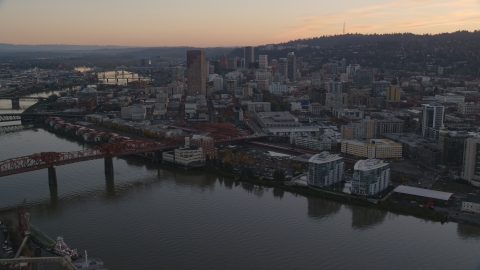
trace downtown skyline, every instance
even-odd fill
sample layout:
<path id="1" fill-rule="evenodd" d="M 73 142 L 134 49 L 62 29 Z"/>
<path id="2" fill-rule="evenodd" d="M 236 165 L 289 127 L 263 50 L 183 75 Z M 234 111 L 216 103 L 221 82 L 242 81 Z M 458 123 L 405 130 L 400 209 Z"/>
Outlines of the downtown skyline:
<path id="1" fill-rule="evenodd" d="M 87 45 L 152 46 L 191 46 L 202 47 L 258 45 L 285 42 L 291 40 L 329 35 L 342 34 L 344 22 L 346 26 L 346 33 L 374 34 L 410 32 L 416 34 L 451 32 L 459 30 L 477 31 L 480 21 L 480 0 L 411 0 L 403 1 L 395 0 L 387 1 L 367 0 L 360 3 L 352 0 L 346 0 L 341 3 L 331 2 L 327 3 L 302 0 L 287 2 L 246 0 L 234 3 L 216 0 L 196 1 L 183 0 L 163 3 L 147 1 L 105 0 L 101 1 L 87 0 L 75 2 L 56 0 L 32 1 L 0 0 L 0 43 L 23 44 L 64 44 Z"/>

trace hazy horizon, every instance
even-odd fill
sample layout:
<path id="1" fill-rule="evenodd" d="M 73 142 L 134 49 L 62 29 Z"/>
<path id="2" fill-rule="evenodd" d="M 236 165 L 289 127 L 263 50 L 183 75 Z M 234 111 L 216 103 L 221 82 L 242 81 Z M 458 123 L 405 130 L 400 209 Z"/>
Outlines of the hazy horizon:
<path id="1" fill-rule="evenodd" d="M 315 2 L 300 0 L 288 2 L 244 0 L 238 3 L 215 0 L 196 1 L 184 0 L 164 2 L 113 0 L 96 1 L 92 0 L 76 1 L 48 0 L 40 1 L 26 0 L 22 1 L 0 0 L 0 43 L 24 45 L 69 45 L 147 47 L 174 47 L 181 46 L 204 47 L 228 47 L 286 42 L 291 40 L 329 35 L 342 34 L 345 21 L 346 33 L 372 34 L 410 32 L 416 34 L 433 34 L 463 30 L 472 31 L 477 29 L 480 24 L 480 0 L 392 0 L 388 1 L 372 0 L 359 1 L 345 0 L 340 4 L 336 2 Z"/>

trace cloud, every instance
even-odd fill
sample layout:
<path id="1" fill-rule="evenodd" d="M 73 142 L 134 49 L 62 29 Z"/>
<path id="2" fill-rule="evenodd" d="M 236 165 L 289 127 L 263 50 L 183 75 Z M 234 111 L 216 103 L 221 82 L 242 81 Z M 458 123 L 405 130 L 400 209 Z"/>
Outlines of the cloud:
<path id="1" fill-rule="evenodd" d="M 351 8 L 341 12 L 330 13 L 314 16 L 309 15 L 295 19 L 296 24 L 288 27 L 274 38 L 280 40 L 302 38 L 325 35 L 341 34 L 343 30 L 343 23 L 346 22 L 346 32 L 351 33 L 383 33 L 402 32 L 425 33 L 434 33 L 461 30 L 459 29 L 471 30 L 478 29 L 480 25 L 480 1 L 476 0 L 409 0 L 405 1 L 397 0 L 391 0 L 390 2 L 374 5 Z"/>

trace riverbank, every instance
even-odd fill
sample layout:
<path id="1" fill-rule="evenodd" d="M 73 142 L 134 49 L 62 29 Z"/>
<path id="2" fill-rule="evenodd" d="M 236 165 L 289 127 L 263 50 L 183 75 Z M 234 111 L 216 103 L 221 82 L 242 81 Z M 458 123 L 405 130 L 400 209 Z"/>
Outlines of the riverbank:
<path id="1" fill-rule="evenodd" d="M 264 180 L 242 179 L 238 178 L 234 180 L 237 182 L 245 182 L 268 187 L 273 187 L 301 195 L 322 198 L 344 203 L 369 207 L 380 210 L 390 211 L 395 213 L 408 215 L 439 222 L 444 222 L 448 221 L 448 215 L 442 212 L 425 209 L 406 206 L 395 202 L 395 194 L 384 200 L 375 199 L 347 194 L 342 192 L 318 189 L 313 189 L 309 187 L 289 186 L 286 185 L 282 182 L 265 179 Z M 236 174 L 211 166 L 207 166 L 202 170 L 209 172 L 225 177 L 236 178 Z M 63 132 L 58 132 L 54 129 L 46 125 L 48 130 L 57 134 L 63 136 L 81 141 L 79 137 L 73 136 L 69 136 Z M 96 128 L 93 126 L 89 128 Z"/>

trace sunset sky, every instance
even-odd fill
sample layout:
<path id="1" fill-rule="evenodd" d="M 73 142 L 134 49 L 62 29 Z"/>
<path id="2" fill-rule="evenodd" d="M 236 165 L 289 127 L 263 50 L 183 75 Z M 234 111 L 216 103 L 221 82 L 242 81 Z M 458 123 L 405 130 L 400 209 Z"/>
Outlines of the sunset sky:
<path id="1" fill-rule="evenodd" d="M 431 33 L 450 32 L 458 30 L 480 30 L 480 0 L 346 0 L 340 1 L 286 0 L 242 0 L 238 1 L 224 0 L 134 0 L 0 0 L 0 43 L 27 44 L 123 45 L 128 46 L 223 46 L 261 45 L 324 35 L 341 34 L 344 21 L 346 25 L 346 32 L 371 33 L 390 33 L 394 32 Z"/>

